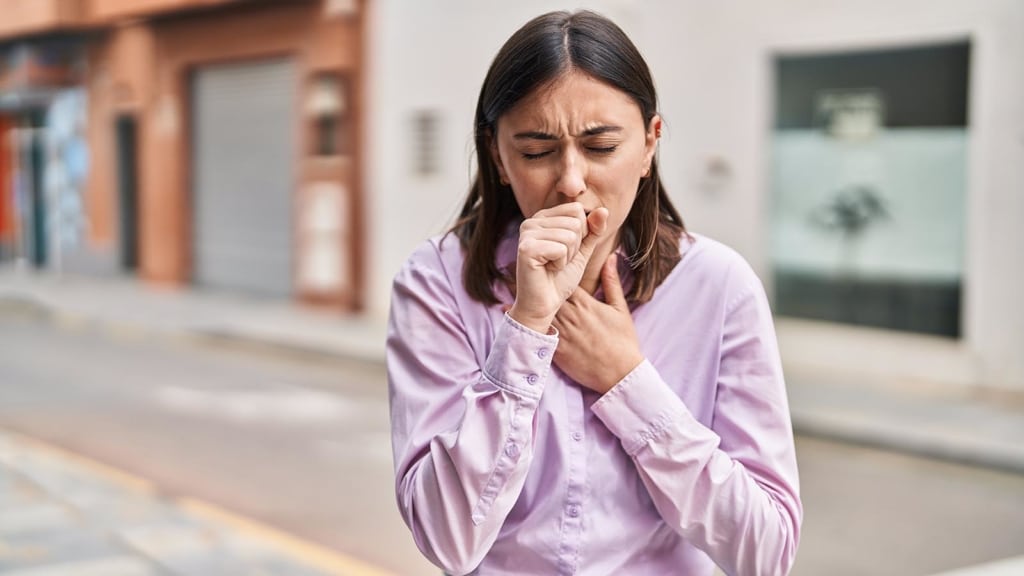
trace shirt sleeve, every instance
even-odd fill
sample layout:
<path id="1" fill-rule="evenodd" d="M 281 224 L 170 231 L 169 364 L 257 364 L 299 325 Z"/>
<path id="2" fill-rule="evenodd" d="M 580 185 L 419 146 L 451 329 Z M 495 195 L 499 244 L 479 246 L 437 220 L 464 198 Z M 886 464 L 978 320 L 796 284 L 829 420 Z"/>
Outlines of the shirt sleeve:
<path id="1" fill-rule="evenodd" d="M 534 451 L 534 419 L 558 341 L 557 336 L 543 335 L 526 328 L 505 315 L 496 327 L 490 353 L 481 360 L 471 346 L 452 287 L 435 252 L 420 250 L 394 279 L 387 343 L 387 364 L 397 496 L 400 512 L 420 549 L 431 561 L 451 574 L 467 574 L 478 566 L 495 541 L 504 520 L 520 495 Z"/>
<path id="2" fill-rule="evenodd" d="M 661 517 L 688 541 L 704 551 L 731 576 L 787 575 L 796 556 L 802 513 L 792 429 L 778 349 L 769 306 L 760 282 L 748 267 L 741 272 L 741 291 L 726 304 L 713 421 L 711 429 L 700 423 L 647 360 L 594 404 L 593 411 L 621 441 L 634 463 Z"/>

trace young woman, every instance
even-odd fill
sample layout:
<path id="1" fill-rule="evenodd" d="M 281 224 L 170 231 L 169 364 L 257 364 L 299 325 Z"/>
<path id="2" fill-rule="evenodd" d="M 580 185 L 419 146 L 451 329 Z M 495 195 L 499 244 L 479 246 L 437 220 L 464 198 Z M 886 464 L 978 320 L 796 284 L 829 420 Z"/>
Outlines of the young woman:
<path id="1" fill-rule="evenodd" d="M 739 255 L 713 240 L 686 232 L 659 179 L 656 152 L 662 124 L 650 71 L 634 45 L 614 23 L 592 12 L 556 12 L 537 17 L 518 30 L 499 51 L 484 81 L 477 106 L 475 136 L 479 169 L 454 229 L 421 245 L 395 278 L 388 337 L 388 369 L 398 504 L 418 546 L 430 560 L 451 574 L 710 575 L 716 563 L 731 575 L 787 574 L 795 556 L 802 514 L 790 418 L 770 310 L 760 281 Z"/>

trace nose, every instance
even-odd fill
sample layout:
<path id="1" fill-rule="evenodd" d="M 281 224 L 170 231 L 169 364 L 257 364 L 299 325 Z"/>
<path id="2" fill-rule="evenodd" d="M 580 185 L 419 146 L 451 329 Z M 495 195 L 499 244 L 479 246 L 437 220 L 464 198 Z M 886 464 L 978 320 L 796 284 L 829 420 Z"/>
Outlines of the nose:
<path id="1" fill-rule="evenodd" d="M 556 183 L 556 192 L 562 196 L 572 199 L 576 198 L 586 190 L 586 168 L 585 159 L 581 158 L 579 154 L 575 149 L 570 149 L 563 153 L 561 162 L 559 167 L 560 171 Z"/>

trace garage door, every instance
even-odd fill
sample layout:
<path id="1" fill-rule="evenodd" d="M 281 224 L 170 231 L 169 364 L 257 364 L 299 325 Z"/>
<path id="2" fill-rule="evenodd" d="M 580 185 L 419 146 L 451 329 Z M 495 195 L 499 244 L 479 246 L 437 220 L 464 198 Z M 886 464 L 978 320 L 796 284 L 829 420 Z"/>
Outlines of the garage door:
<path id="1" fill-rule="evenodd" d="M 192 83 L 193 137 L 193 279 L 199 285 L 232 291 L 285 297 L 292 293 L 293 234 L 292 229 L 295 92 L 295 65 L 287 59 L 252 63 L 204 67 L 195 72 Z"/>

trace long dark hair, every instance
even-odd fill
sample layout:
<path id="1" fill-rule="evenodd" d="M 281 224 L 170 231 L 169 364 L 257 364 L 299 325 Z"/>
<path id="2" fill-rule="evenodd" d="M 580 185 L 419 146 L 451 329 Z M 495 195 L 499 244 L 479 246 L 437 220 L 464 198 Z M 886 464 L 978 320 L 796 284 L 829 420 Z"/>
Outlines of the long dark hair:
<path id="1" fill-rule="evenodd" d="M 478 171 L 453 229 L 466 253 L 463 275 L 464 286 L 473 299 L 495 305 L 494 282 L 500 280 L 510 284 L 513 276 L 508 270 L 499 270 L 495 258 L 498 243 L 510 224 L 523 217 L 510 187 L 502 183 L 490 151 L 499 118 L 534 90 L 573 70 L 578 70 L 625 93 L 638 104 L 646 127 L 657 113 L 656 91 L 648 66 L 633 43 L 617 25 L 605 17 L 590 11 L 569 12 L 559 11 L 542 15 L 530 21 L 512 35 L 499 51 L 489 69 L 479 96 L 475 117 L 475 141 Z M 661 182 L 655 157 L 647 176 L 641 179 L 635 201 L 621 229 L 621 242 L 634 273 L 634 280 L 626 296 L 633 303 L 646 302 L 679 260 L 679 240 L 685 229 L 681 218 L 669 199 Z"/>

